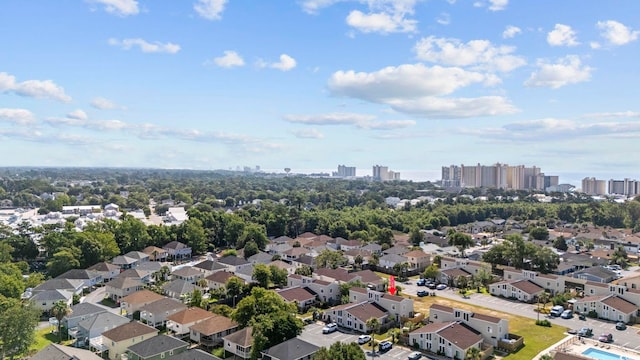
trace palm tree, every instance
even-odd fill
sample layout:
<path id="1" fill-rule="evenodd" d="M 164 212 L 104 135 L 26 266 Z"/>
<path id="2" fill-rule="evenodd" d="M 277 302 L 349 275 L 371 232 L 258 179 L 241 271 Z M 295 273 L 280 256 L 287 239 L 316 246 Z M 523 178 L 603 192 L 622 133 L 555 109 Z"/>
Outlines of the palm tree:
<path id="1" fill-rule="evenodd" d="M 475 347 L 472 347 L 468 349 L 465 356 L 465 360 L 481 360 L 482 358 L 482 354 L 479 348 Z"/>
<path id="2" fill-rule="evenodd" d="M 370 342 L 372 350 L 372 357 L 374 356 L 375 352 L 375 350 L 376 342 L 374 338 L 374 334 L 378 329 L 380 325 L 380 320 L 374 317 L 370 317 L 366 322 L 366 326 L 371 329 L 371 342 Z"/>
<path id="3" fill-rule="evenodd" d="M 64 300 L 60 300 L 55 303 L 49 312 L 58 320 L 57 328 L 58 332 L 59 344 L 62 340 L 62 335 L 60 330 L 61 326 L 61 322 L 64 318 L 72 313 L 72 311 Z"/>

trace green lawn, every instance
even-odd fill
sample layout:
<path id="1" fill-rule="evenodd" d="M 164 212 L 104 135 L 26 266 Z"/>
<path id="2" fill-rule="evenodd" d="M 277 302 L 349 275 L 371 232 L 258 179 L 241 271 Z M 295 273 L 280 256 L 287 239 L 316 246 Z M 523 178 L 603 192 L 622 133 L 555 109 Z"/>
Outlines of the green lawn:
<path id="1" fill-rule="evenodd" d="M 30 353 L 35 353 L 41 350 L 51 343 L 58 343 L 58 337 L 56 333 L 52 332 L 54 329 L 53 325 L 40 330 L 37 330 L 35 335 L 34 342 L 30 348 Z M 72 341 L 63 341 L 62 344 L 67 345 L 72 343 Z M 63 327 L 62 331 L 65 331 Z"/>
<path id="2" fill-rule="evenodd" d="M 438 304 L 458 308 L 476 311 L 485 314 L 503 318 L 509 320 L 509 331 L 514 334 L 519 335 L 524 337 L 524 347 L 517 352 L 506 356 L 505 359 L 510 360 L 530 360 L 540 352 L 564 338 L 567 328 L 556 325 L 549 327 L 535 326 L 535 319 L 513 315 L 486 308 L 474 306 L 464 303 L 440 297 L 428 297 L 418 298 L 414 297 L 415 311 L 428 315 L 428 309 L 430 305 L 437 302 Z"/>

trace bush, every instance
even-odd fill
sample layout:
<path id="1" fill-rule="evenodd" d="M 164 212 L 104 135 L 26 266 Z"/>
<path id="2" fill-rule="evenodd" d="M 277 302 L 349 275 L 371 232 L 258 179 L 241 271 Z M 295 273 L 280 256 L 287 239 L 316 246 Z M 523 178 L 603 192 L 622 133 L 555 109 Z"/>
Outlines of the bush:
<path id="1" fill-rule="evenodd" d="M 535 323 L 536 325 L 541 326 L 547 327 L 551 327 L 551 324 L 549 320 L 543 319 L 545 320 L 537 320 Z"/>
<path id="2" fill-rule="evenodd" d="M 587 315 L 588 316 L 591 318 L 597 318 L 598 316 L 597 312 L 595 310 L 591 310 Z"/>

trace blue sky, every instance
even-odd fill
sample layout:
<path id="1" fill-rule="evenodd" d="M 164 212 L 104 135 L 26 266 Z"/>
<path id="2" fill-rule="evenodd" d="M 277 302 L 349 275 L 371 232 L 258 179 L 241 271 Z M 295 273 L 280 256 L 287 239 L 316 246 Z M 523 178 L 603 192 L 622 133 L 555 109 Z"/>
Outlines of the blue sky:
<path id="1" fill-rule="evenodd" d="M 295 173 L 316 169 L 333 170 L 339 163 L 357 167 L 359 174 L 369 174 L 374 164 L 432 179 L 438 178 L 440 166 L 451 164 L 499 163 L 537 165 L 547 174 L 561 176 L 561 182 L 575 182 L 585 175 L 607 178 L 639 177 L 640 111 L 637 92 L 640 26 L 639 1 L 551 0 L 524 1 L 494 0 L 206 0 L 162 1 L 140 0 L 3 0 L 0 6 L 0 166 L 96 166 L 225 169 L 243 165 L 279 170 L 289 166 Z"/>

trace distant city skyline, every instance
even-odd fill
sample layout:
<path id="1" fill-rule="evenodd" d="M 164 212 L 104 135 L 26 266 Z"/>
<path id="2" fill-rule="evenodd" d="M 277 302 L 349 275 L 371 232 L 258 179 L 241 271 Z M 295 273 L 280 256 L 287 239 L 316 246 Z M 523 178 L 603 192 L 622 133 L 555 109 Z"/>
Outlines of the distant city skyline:
<path id="1" fill-rule="evenodd" d="M 386 166 L 410 181 L 438 180 L 442 164 L 538 164 L 547 173 L 560 176 L 560 183 L 579 185 L 584 176 L 608 179 L 640 178 L 636 150 L 640 134 L 640 105 L 637 100 L 638 58 L 640 51 L 640 2 L 633 0 L 610 2 L 559 1 L 459 0 L 305 0 L 288 1 L 210 0 L 165 1 L 135 0 L 5 1 L 0 6 L 0 98 L 0 166 L 76 166 L 178 168 L 205 170 L 235 168 L 236 164 L 261 165 L 263 169 L 291 168 L 293 173 L 319 169 L 332 173 L 338 164 L 357 167 L 357 176 L 369 175 L 374 164 Z"/>

